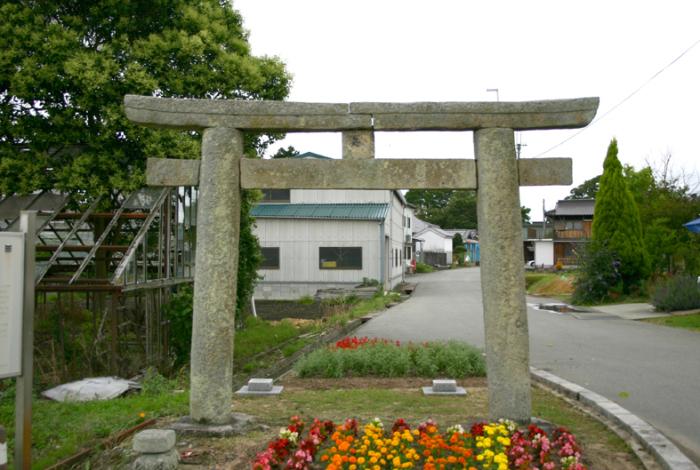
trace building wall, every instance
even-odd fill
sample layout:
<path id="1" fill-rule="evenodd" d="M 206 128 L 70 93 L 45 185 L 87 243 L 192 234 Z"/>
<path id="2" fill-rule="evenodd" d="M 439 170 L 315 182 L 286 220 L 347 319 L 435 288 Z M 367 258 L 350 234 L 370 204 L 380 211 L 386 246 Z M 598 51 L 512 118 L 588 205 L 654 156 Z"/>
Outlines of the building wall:
<path id="1" fill-rule="evenodd" d="M 535 252 L 535 264 L 538 266 L 550 267 L 554 265 L 554 249 L 552 240 L 534 240 Z"/>
<path id="2" fill-rule="evenodd" d="M 403 281 L 404 271 L 404 253 L 405 237 L 404 233 L 405 217 L 405 210 L 404 206 L 398 198 L 390 191 L 385 192 L 391 196 L 391 200 L 390 211 L 385 230 L 386 230 L 391 242 L 391 247 L 389 255 L 389 267 L 386 288 L 390 289 Z"/>
<path id="3" fill-rule="evenodd" d="M 378 221 L 276 219 L 257 218 L 255 232 L 262 247 L 279 247 L 280 269 L 261 269 L 257 272 L 263 279 L 259 281 L 255 293 L 256 298 L 283 299 L 295 299 L 305 295 L 314 295 L 319 288 L 350 287 L 361 283 L 364 278 L 380 280 L 384 278 L 384 287 L 389 290 L 401 282 L 404 276 L 405 206 L 392 190 L 291 190 L 290 203 L 390 203 L 390 209 L 383 225 Z M 319 264 L 319 249 L 323 247 L 362 247 L 362 269 L 320 269 Z"/>
<path id="4" fill-rule="evenodd" d="M 452 258 L 452 240 L 444 237 L 437 233 L 431 230 L 427 230 L 419 235 L 419 238 L 425 240 L 422 246 L 422 250 L 425 252 L 432 252 L 447 253 L 447 262 L 450 263 Z"/>
<path id="5" fill-rule="evenodd" d="M 259 269 L 258 274 L 263 278 L 258 284 L 255 295 L 261 298 L 295 298 L 280 296 L 286 289 L 301 292 L 296 298 L 304 295 L 314 295 L 318 286 L 333 287 L 355 285 L 361 282 L 365 278 L 380 279 L 379 245 L 380 235 L 379 223 L 370 221 L 305 220 L 293 219 L 257 219 L 255 233 L 263 247 L 279 247 L 279 269 Z M 319 247 L 362 247 L 362 269 L 321 269 L 319 265 Z"/>

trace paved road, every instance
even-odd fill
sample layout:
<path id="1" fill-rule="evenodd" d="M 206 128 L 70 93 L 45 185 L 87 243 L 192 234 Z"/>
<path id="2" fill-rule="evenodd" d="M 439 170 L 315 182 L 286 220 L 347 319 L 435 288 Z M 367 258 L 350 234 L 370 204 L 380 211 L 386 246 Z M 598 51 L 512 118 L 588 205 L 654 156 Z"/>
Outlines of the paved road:
<path id="1" fill-rule="evenodd" d="M 700 465 L 700 334 L 692 332 L 623 319 L 602 313 L 594 313 L 576 318 L 571 315 L 528 308 L 530 339 L 531 364 L 596 392 L 618 403 L 647 421 L 676 443 L 691 459 Z M 479 268 L 468 268 L 414 276 L 413 280 L 418 286 L 412 298 L 365 324 L 357 331 L 357 335 L 413 341 L 459 339 L 483 349 L 484 339 Z M 534 298 L 528 298 L 528 302 L 539 302 Z"/>

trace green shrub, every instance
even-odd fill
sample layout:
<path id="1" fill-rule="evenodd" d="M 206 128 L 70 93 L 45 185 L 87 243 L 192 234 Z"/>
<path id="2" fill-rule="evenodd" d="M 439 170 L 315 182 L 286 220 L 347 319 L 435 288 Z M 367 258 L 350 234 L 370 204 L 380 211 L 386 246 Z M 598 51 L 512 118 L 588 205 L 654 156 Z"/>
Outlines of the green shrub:
<path id="1" fill-rule="evenodd" d="M 433 267 L 427 264 L 421 262 L 417 262 L 416 265 L 415 272 L 418 273 L 429 273 L 434 271 Z"/>
<path id="2" fill-rule="evenodd" d="M 190 357 L 192 330 L 193 300 L 193 289 L 191 285 L 180 286 L 178 291 L 163 308 L 165 316 L 169 323 L 169 336 L 170 352 L 176 367 L 182 366 L 188 362 Z"/>
<path id="3" fill-rule="evenodd" d="M 298 303 L 302 305 L 311 305 L 314 303 L 314 299 L 313 297 L 309 295 L 305 295 L 298 299 Z"/>
<path id="4" fill-rule="evenodd" d="M 403 377 L 409 376 L 434 377 L 442 376 L 459 378 L 485 375 L 485 363 L 481 354 L 477 349 L 465 343 L 453 341 L 446 343 L 438 342 L 421 345 L 410 344 L 401 346 L 391 342 L 370 343 L 355 349 L 345 349 L 333 347 L 316 350 L 299 361 L 295 368 L 300 377 L 314 377 L 337 378 L 352 376 Z"/>
<path id="5" fill-rule="evenodd" d="M 611 298 L 611 293 L 618 294 L 622 292 L 622 278 L 618 268 L 620 263 L 616 255 L 603 244 L 592 242 L 583 252 L 578 261 L 579 265 L 579 272 L 574 283 L 574 293 L 571 301 L 576 304 L 593 304 L 603 302 Z"/>
<path id="6" fill-rule="evenodd" d="M 652 303 L 658 311 L 663 311 L 686 310 L 700 308 L 700 287 L 695 277 L 687 275 L 680 275 L 668 279 L 659 283 L 656 288 L 652 299 Z"/>

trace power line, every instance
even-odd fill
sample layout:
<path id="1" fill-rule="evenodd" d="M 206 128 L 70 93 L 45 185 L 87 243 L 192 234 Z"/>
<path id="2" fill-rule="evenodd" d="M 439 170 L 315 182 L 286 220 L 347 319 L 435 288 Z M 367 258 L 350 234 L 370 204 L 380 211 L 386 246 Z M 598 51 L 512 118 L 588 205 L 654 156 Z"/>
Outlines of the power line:
<path id="1" fill-rule="evenodd" d="M 603 119 L 635 95 L 670 67 L 678 61 L 691 50 L 700 43 L 700 39 L 698 39 L 673 60 L 655 73 L 649 78 L 645 82 L 624 98 L 603 114 L 597 117 L 586 127 L 582 128 L 570 136 L 559 143 L 535 156 L 535 157 L 539 157 L 557 148 L 576 137 Z"/>

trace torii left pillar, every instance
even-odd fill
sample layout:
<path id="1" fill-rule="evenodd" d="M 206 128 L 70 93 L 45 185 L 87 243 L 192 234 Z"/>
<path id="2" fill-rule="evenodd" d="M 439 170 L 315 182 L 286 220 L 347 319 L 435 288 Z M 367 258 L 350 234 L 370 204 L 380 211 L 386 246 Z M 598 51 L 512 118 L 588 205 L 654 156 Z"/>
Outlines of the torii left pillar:
<path id="1" fill-rule="evenodd" d="M 193 331 L 191 351 L 190 418 L 199 423 L 224 424 L 231 420 L 231 394 L 236 297 L 240 223 L 240 160 L 243 156 L 243 134 L 238 130 L 224 127 L 206 128 L 203 133 L 200 173 L 200 187 L 197 211 L 197 259 L 195 270 Z"/>

